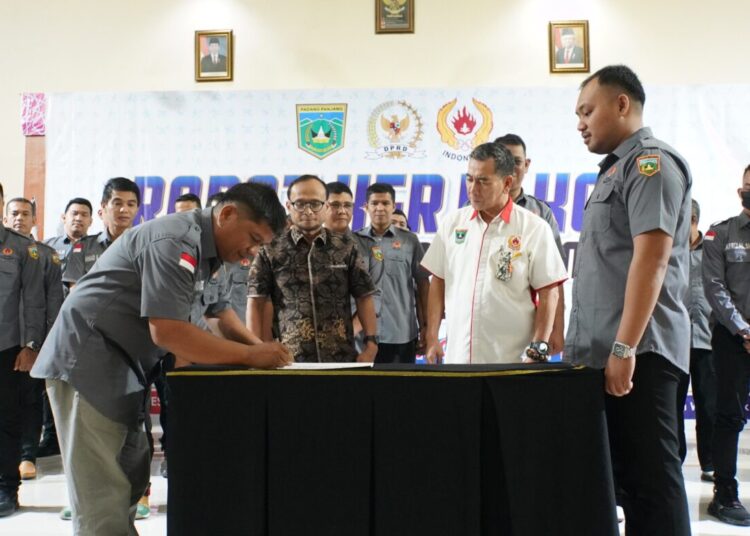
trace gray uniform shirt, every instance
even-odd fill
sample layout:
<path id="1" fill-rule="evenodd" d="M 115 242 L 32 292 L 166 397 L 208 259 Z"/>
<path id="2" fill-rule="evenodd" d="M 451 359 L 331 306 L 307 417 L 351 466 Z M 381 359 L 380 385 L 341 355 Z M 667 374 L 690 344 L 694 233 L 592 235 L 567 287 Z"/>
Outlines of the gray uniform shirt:
<path id="1" fill-rule="evenodd" d="M 382 236 L 377 236 L 369 226 L 354 233 L 362 254 L 366 259 L 372 281 L 379 291 L 378 324 L 379 342 L 387 344 L 404 344 L 418 337 L 415 290 L 417 281 L 427 280 L 429 276 L 420 266 L 424 252 L 417 236 L 410 232 L 391 225 Z"/>
<path id="2" fill-rule="evenodd" d="M 706 298 L 704 290 L 702 275 L 703 239 L 701 235 L 695 248 L 690 251 L 690 288 L 687 305 L 691 323 L 691 348 L 707 350 L 711 350 L 711 331 L 709 325 L 709 319 L 711 312 L 711 308 Z"/>
<path id="3" fill-rule="evenodd" d="M 558 223 L 548 204 L 541 200 L 531 195 L 524 193 L 522 190 L 518 198 L 514 200 L 514 203 L 530 211 L 545 220 L 549 225 L 552 230 L 555 243 L 563 261 L 566 262 L 566 260 L 560 235 Z"/>
<path id="4" fill-rule="evenodd" d="M 150 382 L 147 377 L 164 352 L 151 339 L 148 321 L 151 317 L 189 322 L 196 281 L 216 271 L 220 266 L 215 244 L 210 209 L 169 215 L 143 224 L 126 232 L 112 244 L 89 273 L 84 276 L 64 304 L 31 372 L 33 377 L 59 379 L 68 382 L 91 404 L 108 418 L 137 430 L 145 417 L 145 400 Z"/>
<path id="5" fill-rule="evenodd" d="M 62 235 L 58 236 L 52 237 L 43 241 L 45 245 L 52 247 L 56 252 L 61 262 L 61 270 L 64 271 L 67 258 L 73 247 L 77 241 L 73 241 L 66 235 Z M 82 237 L 81 240 L 85 238 L 86 237 Z"/>
<path id="6" fill-rule="evenodd" d="M 55 249 L 38 241 L 37 245 L 40 255 L 40 260 L 43 264 L 44 282 L 44 288 L 46 307 L 46 317 L 45 334 L 50 330 L 58 314 L 63 301 L 63 287 L 61 281 L 61 261 Z"/>
<path id="7" fill-rule="evenodd" d="M 94 235 L 89 235 L 83 238 L 74 245 L 67 257 L 61 280 L 68 285 L 75 284 L 84 275 L 89 272 L 99 258 L 113 242 L 106 228 L 104 231 Z"/>
<path id="8" fill-rule="evenodd" d="M 637 353 L 655 352 L 687 373 L 689 367 L 690 321 L 685 302 L 688 289 L 689 267 L 689 228 L 691 212 L 691 175 L 686 162 L 674 149 L 654 137 L 649 128 L 642 128 L 620 144 L 600 165 L 601 171 L 585 208 L 583 229 L 580 235 L 574 266 L 571 312 L 565 347 L 565 360 L 595 368 L 605 367 L 623 312 L 627 276 L 633 253 L 633 240 L 637 235 L 655 230 L 662 230 L 674 239 L 664 280 L 653 312 L 637 348 Z"/>
<path id="9" fill-rule="evenodd" d="M 17 346 L 24 346 L 30 342 L 41 343 L 46 329 L 44 282 L 43 265 L 37 245 L 31 240 L 0 224 L 0 326 L 0 351 Z M 22 301 L 24 310 L 20 310 Z"/>
<path id="10" fill-rule="evenodd" d="M 248 274 L 252 263 L 252 259 L 245 259 L 236 263 L 227 263 L 224 265 L 229 279 L 229 284 L 230 300 L 231 306 L 243 324 L 246 324 L 246 315 L 248 284 Z"/>
<path id="11" fill-rule="evenodd" d="M 750 217 L 744 213 L 712 226 L 705 236 L 703 246 L 703 278 L 706 296 L 711 306 L 713 317 L 733 334 L 750 328 Z"/>
<path id="12" fill-rule="evenodd" d="M 195 282 L 194 293 L 190 316 L 190 321 L 197 326 L 206 331 L 211 331 L 205 317 L 212 316 L 229 308 L 230 306 L 230 282 L 228 273 L 226 269 L 227 264 L 223 264 L 214 273 L 201 273 Z M 209 268 L 201 266 L 200 269 Z"/>

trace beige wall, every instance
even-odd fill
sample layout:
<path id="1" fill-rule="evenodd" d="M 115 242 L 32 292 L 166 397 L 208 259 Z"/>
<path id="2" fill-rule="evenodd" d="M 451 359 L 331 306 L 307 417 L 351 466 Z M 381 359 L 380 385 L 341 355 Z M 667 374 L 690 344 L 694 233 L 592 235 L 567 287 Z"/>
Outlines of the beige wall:
<path id="1" fill-rule="evenodd" d="M 416 0 L 416 33 L 412 35 L 375 35 L 373 0 L 23 0 L 0 0 L 0 34 L 4 43 L 0 61 L 0 178 L 9 197 L 23 193 L 24 140 L 19 129 L 20 93 L 30 91 L 66 91 L 201 90 L 348 87 L 524 86 L 577 85 L 584 75 L 550 75 L 548 71 L 547 25 L 548 20 L 589 19 L 592 68 L 619 61 L 633 66 L 646 84 L 750 83 L 750 46 L 746 30 L 750 14 L 750 1 L 726 0 L 707 2 L 667 0 L 511 0 Z M 235 81 L 204 84 L 194 82 L 193 36 L 196 29 L 233 29 L 235 33 Z"/>

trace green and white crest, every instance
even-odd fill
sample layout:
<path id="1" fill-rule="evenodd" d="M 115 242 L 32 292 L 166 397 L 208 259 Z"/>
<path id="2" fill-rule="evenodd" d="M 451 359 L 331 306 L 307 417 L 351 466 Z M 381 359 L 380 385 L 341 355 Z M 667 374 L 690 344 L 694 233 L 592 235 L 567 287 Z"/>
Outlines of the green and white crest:
<path id="1" fill-rule="evenodd" d="M 322 159 L 344 147 L 344 143 L 346 122 L 347 104 L 296 104 L 298 147 L 317 158 Z"/>

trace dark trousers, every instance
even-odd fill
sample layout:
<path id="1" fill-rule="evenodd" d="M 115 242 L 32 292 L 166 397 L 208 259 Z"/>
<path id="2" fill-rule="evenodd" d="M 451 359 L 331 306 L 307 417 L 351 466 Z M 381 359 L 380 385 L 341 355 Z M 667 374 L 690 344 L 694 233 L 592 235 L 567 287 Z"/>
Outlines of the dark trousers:
<path id="1" fill-rule="evenodd" d="M 22 407 L 21 400 L 21 391 L 24 375 L 28 377 L 28 372 L 18 372 L 13 370 L 16 358 L 21 349 L 17 346 L 0 352 L 0 488 L 12 494 L 16 493 L 20 484 L 19 472 L 18 467 L 21 460 L 20 456 Z"/>
<path id="2" fill-rule="evenodd" d="M 712 453 L 717 487 L 731 485 L 736 486 L 736 471 L 739 435 L 746 423 L 745 408 L 750 383 L 750 355 L 743 347 L 741 337 L 733 335 L 723 326 L 717 323 L 713 328 L 712 343 L 717 385 L 717 402 Z"/>
<path id="3" fill-rule="evenodd" d="M 702 471 L 710 472 L 714 470 L 711 451 L 712 447 L 714 422 L 716 407 L 717 386 L 711 350 L 692 348 L 690 358 L 690 375 L 682 377 L 678 390 L 677 404 L 680 446 L 679 451 L 680 459 L 684 463 L 687 452 L 687 447 L 685 435 L 684 408 L 689 384 L 692 382 L 692 391 L 695 410 L 697 452 L 699 461 Z"/>
<path id="4" fill-rule="evenodd" d="M 691 532 L 687 501 L 678 449 L 676 400 L 681 371 L 658 354 L 644 353 L 637 356 L 631 394 L 623 397 L 606 396 L 605 400 L 614 477 L 620 501 L 625 513 L 627 536 L 689 536 Z"/>
<path id="5" fill-rule="evenodd" d="M 43 416 L 42 437 L 39 445 L 57 445 L 58 442 L 56 429 L 52 412 L 46 390 L 43 393 Z"/>
<path id="6" fill-rule="evenodd" d="M 39 445 L 42 428 L 43 414 L 43 397 L 45 390 L 45 384 L 44 380 L 32 378 L 27 374 L 23 381 L 21 396 L 22 404 L 22 428 L 21 459 L 25 461 L 36 462 L 37 452 Z"/>
<path id="7" fill-rule="evenodd" d="M 378 344 L 378 351 L 375 358 L 375 363 L 395 363 L 414 364 L 416 359 L 416 339 L 406 343 L 400 344 L 392 344 L 382 343 Z"/>

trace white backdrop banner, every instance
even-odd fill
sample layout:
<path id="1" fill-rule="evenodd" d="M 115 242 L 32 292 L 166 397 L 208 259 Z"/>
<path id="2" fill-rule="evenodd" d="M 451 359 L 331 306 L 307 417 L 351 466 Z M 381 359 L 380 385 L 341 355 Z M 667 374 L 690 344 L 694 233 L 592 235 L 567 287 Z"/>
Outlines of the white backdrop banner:
<path id="1" fill-rule="evenodd" d="M 573 249 L 581 226 L 583 208 L 595 178 L 601 156 L 588 153 L 576 129 L 575 107 L 577 88 L 386 89 L 211 92 L 49 93 L 47 116 L 47 165 L 45 227 L 49 236 L 60 230 L 59 217 L 70 197 L 85 196 L 97 207 L 104 181 L 113 176 L 131 177 L 140 185 L 144 199 L 137 222 L 172 213 L 174 198 L 191 191 L 203 199 L 244 180 L 270 183 L 285 201 L 287 184 L 306 172 L 350 184 L 358 207 L 364 204 L 366 186 L 374 182 L 388 182 L 396 188 L 398 203 L 408 215 L 409 224 L 424 241 L 429 241 L 443 215 L 463 205 L 466 199 L 464 183 L 468 154 L 475 145 L 512 131 L 524 138 L 531 163 L 524 190 L 548 201 L 559 223 L 563 240 Z M 710 222 L 739 213 L 740 205 L 736 193 L 744 168 L 750 160 L 748 129 L 750 122 L 750 86 L 647 87 L 646 124 L 687 158 L 694 174 L 694 197 L 701 202 L 704 230 Z M 355 210 L 353 229 L 367 224 L 363 209 Z"/>

